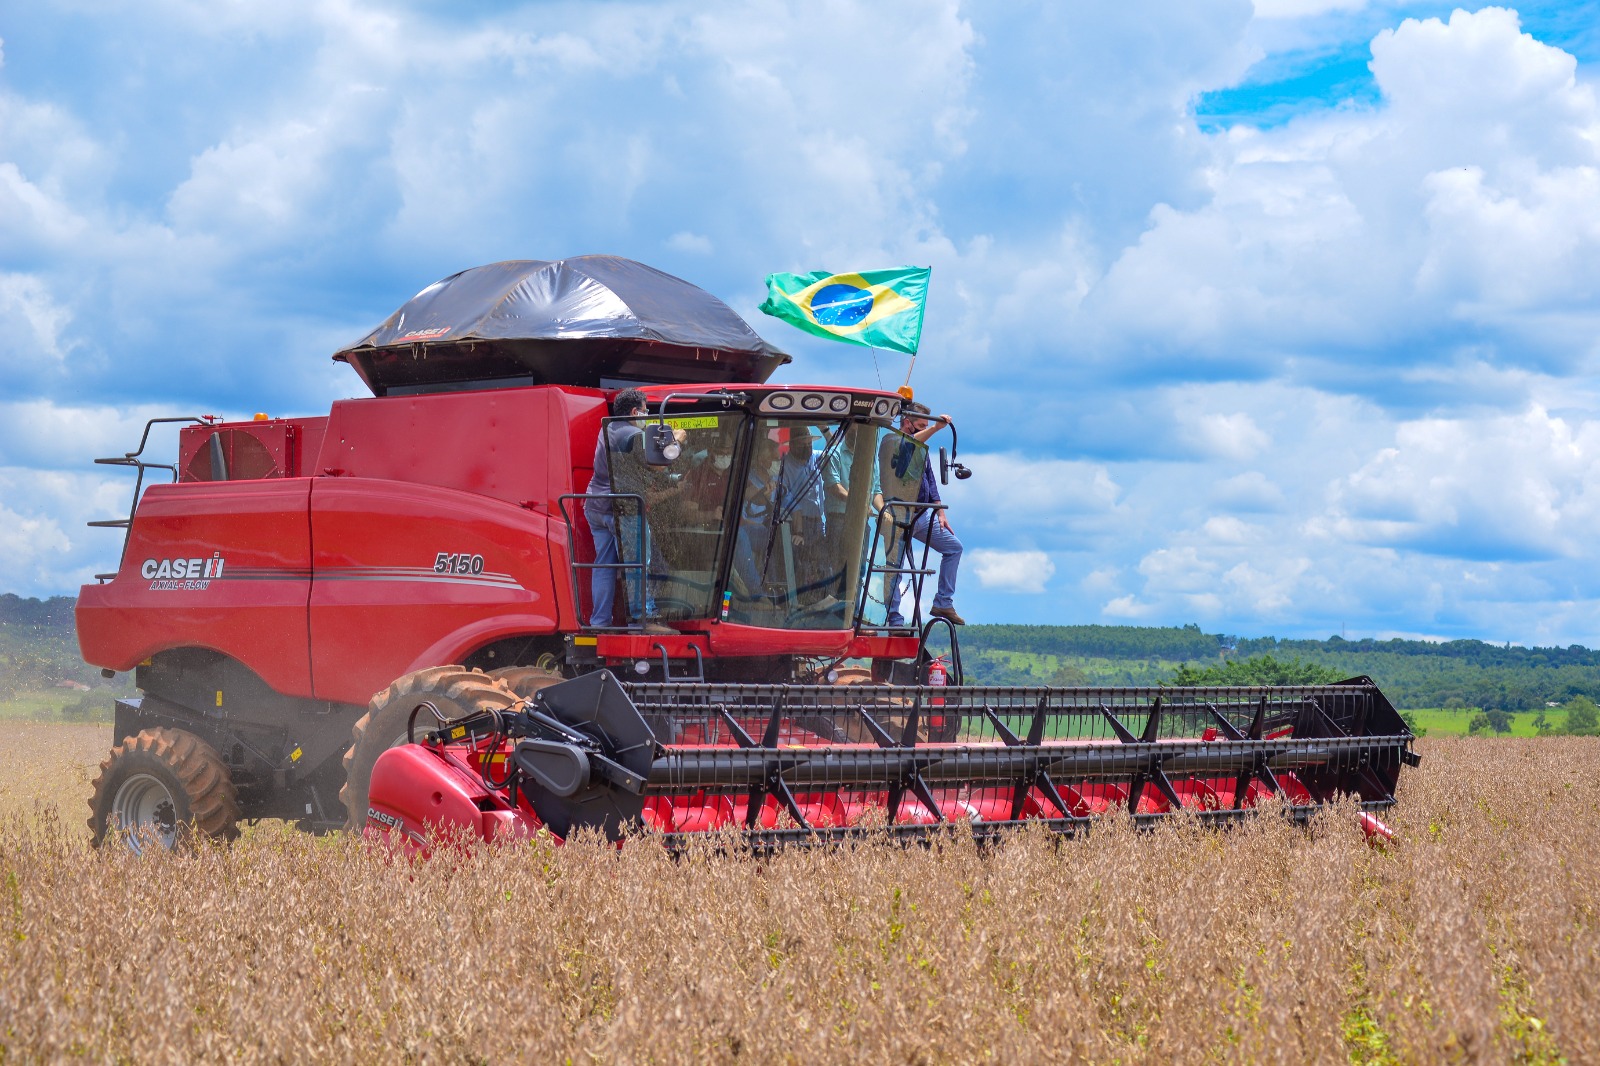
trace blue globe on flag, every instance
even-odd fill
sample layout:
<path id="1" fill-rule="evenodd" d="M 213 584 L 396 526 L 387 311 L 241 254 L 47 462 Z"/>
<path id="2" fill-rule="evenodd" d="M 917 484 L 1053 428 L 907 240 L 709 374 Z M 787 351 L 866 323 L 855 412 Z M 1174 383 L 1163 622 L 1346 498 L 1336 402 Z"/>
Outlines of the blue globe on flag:
<path id="1" fill-rule="evenodd" d="M 873 306 L 874 296 L 869 290 L 846 284 L 830 284 L 816 291 L 809 302 L 813 317 L 820 323 L 832 326 L 850 326 L 858 324 L 867 317 Z"/>

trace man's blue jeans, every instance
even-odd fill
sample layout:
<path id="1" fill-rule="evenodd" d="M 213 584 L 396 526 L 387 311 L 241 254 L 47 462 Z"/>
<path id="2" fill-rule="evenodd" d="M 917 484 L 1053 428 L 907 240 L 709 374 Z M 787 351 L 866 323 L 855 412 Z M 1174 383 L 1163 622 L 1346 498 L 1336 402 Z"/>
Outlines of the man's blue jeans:
<path id="1" fill-rule="evenodd" d="M 624 554 L 630 563 L 637 552 L 640 519 L 636 516 L 619 518 L 615 515 L 591 514 L 586 511 L 594 543 L 594 563 L 598 564 L 591 572 L 592 609 L 590 619 L 590 627 L 601 628 L 613 626 L 614 589 L 618 570 L 606 565 L 622 562 Z M 643 583 L 643 611 L 641 615 L 641 573 L 636 567 L 624 570 L 631 617 L 635 620 L 653 615 L 655 610 L 654 598 L 647 581 Z M 649 546 L 647 542 L 645 555 L 648 559 Z"/>
<path id="2" fill-rule="evenodd" d="M 926 544 L 940 556 L 937 578 L 937 587 L 933 602 L 934 607 L 953 607 L 957 575 L 963 547 L 958 538 L 938 522 L 935 516 L 938 512 L 924 511 L 917 518 L 911 532 L 912 539 Z M 899 608 L 902 591 L 902 574 L 891 575 L 886 603 L 888 610 L 887 625 L 898 626 L 905 624 Z M 903 551 L 903 556 L 895 565 L 910 568 L 920 561 L 921 553 L 913 549 Z M 903 531 L 896 530 L 896 550 L 901 548 Z"/>

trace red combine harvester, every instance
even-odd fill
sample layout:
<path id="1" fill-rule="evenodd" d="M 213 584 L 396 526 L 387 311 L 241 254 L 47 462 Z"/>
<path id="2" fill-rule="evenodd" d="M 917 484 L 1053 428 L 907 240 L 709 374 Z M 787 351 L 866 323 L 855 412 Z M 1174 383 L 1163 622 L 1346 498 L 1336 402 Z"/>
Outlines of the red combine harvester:
<path id="1" fill-rule="evenodd" d="M 204 417 L 152 421 L 134 453 L 100 462 L 136 469 L 135 505 L 126 527 L 120 568 L 81 590 L 76 617 L 84 659 L 109 671 L 135 670 L 141 698 L 117 701 L 113 743 L 90 798 L 94 840 L 170 844 L 187 831 L 230 837 L 240 819 L 285 818 L 315 832 L 343 826 L 416 839 L 451 825 L 488 838 L 575 831 L 684 833 L 739 826 L 759 845 L 874 831 L 907 834 L 961 819 L 983 834 L 1034 819 L 1066 831 L 1113 807 L 1150 820 L 1184 809 L 1221 821 L 1281 798 L 1297 816 L 1351 793 L 1369 810 L 1392 805 L 1401 765 L 1417 762 L 1401 717 L 1368 679 L 1315 688 L 1233 689 L 992 688 L 964 684 L 955 628 L 919 613 L 928 549 L 908 538 L 927 449 L 895 428 L 902 397 L 872 389 L 766 384 L 788 360 L 723 304 L 693 285 L 622 258 L 591 256 L 551 262 L 511 261 L 465 271 L 423 290 L 364 340 L 333 357 L 354 367 L 374 397 L 336 402 L 327 416 L 228 423 Z M 607 434 L 611 492 L 587 492 L 610 397 L 638 386 L 650 405 L 637 433 Z M 595 562 L 586 511 L 611 510 L 621 548 L 618 562 Z M 178 463 L 162 467 L 143 457 L 156 422 L 180 422 Z M 890 582 L 905 584 L 914 605 L 894 627 L 884 603 Z M 595 619 L 591 588 L 616 588 L 614 618 Z M 172 482 L 145 485 L 151 470 L 169 471 Z"/>

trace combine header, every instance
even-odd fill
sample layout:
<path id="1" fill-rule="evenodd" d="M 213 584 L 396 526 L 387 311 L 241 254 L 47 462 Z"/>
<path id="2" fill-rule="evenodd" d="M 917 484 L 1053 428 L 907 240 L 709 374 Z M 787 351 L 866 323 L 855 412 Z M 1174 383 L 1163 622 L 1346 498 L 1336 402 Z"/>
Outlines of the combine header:
<path id="1" fill-rule="evenodd" d="M 1417 762 L 1400 716 L 1367 678 L 1323 687 L 1150 689 L 919 687 L 877 691 L 791 685 L 622 684 L 603 670 L 542 691 L 513 709 L 442 722 L 432 704 L 420 703 L 410 727 L 417 744 L 392 749 L 377 760 L 370 793 L 367 829 L 424 848 L 430 831 L 453 830 L 492 840 L 592 830 L 615 840 L 630 832 L 648 832 L 675 846 L 705 831 L 739 830 L 753 848 L 832 841 L 863 834 L 915 837 L 956 822 L 985 837 L 1032 821 L 1068 834 L 1106 813 L 1123 809 L 1144 824 L 1187 810 L 1203 822 L 1226 822 L 1268 804 L 1301 819 L 1339 796 L 1358 796 L 1368 834 L 1387 832 L 1371 813 L 1392 806 L 1400 767 Z"/>
<path id="2" fill-rule="evenodd" d="M 964 475 L 964 467 L 898 429 L 903 397 L 880 389 L 768 382 L 789 361 L 720 301 L 689 283 L 623 258 L 591 256 L 479 266 L 426 287 L 362 340 L 336 353 L 373 392 L 319 415 L 226 422 L 210 417 L 153 419 L 135 451 L 101 461 L 137 472 L 130 515 L 97 523 L 123 531 L 120 563 L 79 592 L 76 626 L 84 658 L 108 672 L 135 670 L 140 697 L 117 701 L 111 751 L 92 787 L 89 822 L 95 842 L 234 835 L 238 821 L 280 817 L 316 833 L 341 827 L 422 834 L 430 824 L 467 826 L 484 835 L 648 828 L 669 836 L 735 825 L 766 843 L 969 821 L 981 831 L 1032 820 L 1067 830 L 1112 807 L 1144 820 L 1185 808 L 1214 821 L 1280 798 L 1300 813 L 1348 792 L 1374 808 L 1390 803 L 1411 737 L 1372 683 L 1284 690 L 990 689 L 965 685 L 954 626 L 919 614 L 929 552 L 909 532 L 934 504 L 916 502 L 925 468 Z M 181 423 L 175 465 L 145 457 L 153 427 Z M 648 412 L 612 410 L 617 395 L 636 387 Z M 905 611 L 888 611 L 885 597 L 909 589 Z"/>

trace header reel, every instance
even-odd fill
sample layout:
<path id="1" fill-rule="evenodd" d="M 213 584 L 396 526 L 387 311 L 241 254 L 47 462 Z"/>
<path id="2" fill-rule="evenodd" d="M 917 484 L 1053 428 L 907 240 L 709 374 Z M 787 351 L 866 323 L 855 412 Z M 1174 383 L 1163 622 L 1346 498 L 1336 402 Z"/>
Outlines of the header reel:
<path id="1" fill-rule="evenodd" d="M 539 691 L 515 709 L 442 723 L 414 745 L 385 752 L 374 771 L 367 824 L 376 833 L 402 829 L 415 844 L 452 825 L 491 838 L 595 829 L 615 841 L 634 831 L 660 836 L 668 846 L 682 846 L 698 831 L 738 829 L 754 848 L 824 842 L 877 833 L 916 838 L 961 821 L 986 837 L 1032 822 L 1069 834 L 1118 809 L 1145 825 L 1185 811 L 1204 822 L 1230 822 L 1268 805 L 1301 820 L 1344 795 L 1358 797 L 1369 833 L 1384 831 L 1370 813 L 1392 806 L 1401 766 L 1417 765 L 1410 732 L 1370 679 L 1292 688 L 1076 688 L 930 687 L 907 688 L 687 683 L 626 685 L 604 670 Z M 440 802 L 447 791 L 461 802 Z"/>

